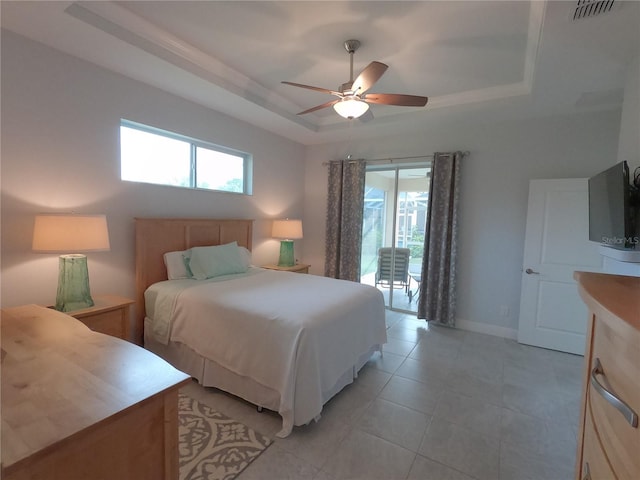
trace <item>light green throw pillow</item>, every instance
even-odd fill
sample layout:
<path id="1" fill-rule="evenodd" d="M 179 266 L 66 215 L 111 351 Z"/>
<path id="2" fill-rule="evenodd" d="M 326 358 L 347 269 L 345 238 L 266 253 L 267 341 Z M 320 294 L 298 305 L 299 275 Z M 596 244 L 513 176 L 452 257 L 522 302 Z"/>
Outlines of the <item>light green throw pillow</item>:
<path id="1" fill-rule="evenodd" d="M 246 272 L 248 268 L 246 262 L 241 255 L 236 241 L 225 245 L 201 247 L 192 247 L 189 262 L 189 267 L 195 279 L 200 280 L 225 275 Z"/>

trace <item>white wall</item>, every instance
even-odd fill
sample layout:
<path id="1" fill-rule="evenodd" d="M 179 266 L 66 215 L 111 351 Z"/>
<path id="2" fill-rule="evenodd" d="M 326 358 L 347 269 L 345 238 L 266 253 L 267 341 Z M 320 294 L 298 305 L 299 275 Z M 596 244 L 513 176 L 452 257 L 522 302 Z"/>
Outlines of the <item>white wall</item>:
<path id="1" fill-rule="evenodd" d="M 471 155 L 464 159 L 462 166 L 458 270 L 458 295 L 457 314 L 461 325 L 494 334 L 512 336 L 518 323 L 522 263 L 529 180 L 535 178 L 557 178 L 588 177 L 615 163 L 620 121 L 620 111 L 494 124 L 462 122 L 428 128 L 416 134 L 308 147 L 307 158 L 305 203 L 305 263 L 312 263 L 312 273 L 321 273 L 323 269 L 326 196 L 326 168 L 321 162 L 351 155 L 355 158 L 381 158 L 431 154 L 436 151 L 469 150 Z M 508 306 L 510 313 L 506 319 L 499 316 L 501 305 Z"/>
<path id="2" fill-rule="evenodd" d="M 273 263 L 277 258 L 280 243 L 270 238 L 270 218 L 303 216 L 304 147 L 250 125 L 62 53 L 2 30 L 2 276 L 1 301 L 3 307 L 28 303 L 51 304 L 55 299 L 57 279 L 57 256 L 31 253 L 31 239 L 35 213 L 58 211 L 107 214 L 112 251 L 88 254 L 92 294 L 111 293 L 132 297 L 134 293 L 134 217 L 171 216 L 235 218 L 256 218 L 254 226 L 254 263 Z M 252 196 L 122 182 L 119 177 L 119 124 L 121 117 L 251 153 L 254 158 L 254 183 Z M 296 253 L 302 255 L 301 246 Z"/>
<path id="3" fill-rule="evenodd" d="M 618 161 L 627 160 L 632 177 L 635 169 L 640 167 L 640 55 L 630 64 L 625 84 L 623 105 L 622 109 L 618 153 Z M 640 255 L 640 251 L 631 256 L 634 261 L 620 261 L 605 255 L 603 266 L 605 272 L 614 274 L 636 276 L 640 276 L 640 262 L 635 261 Z M 617 252 L 608 252 L 615 256 Z M 636 236 L 640 236 L 640 232 L 636 232 Z"/>
<path id="4" fill-rule="evenodd" d="M 619 161 L 628 160 L 631 169 L 640 166 L 640 56 L 637 56 L 629 67 L 625 85 L 619 140 L 618 155 Z"/>

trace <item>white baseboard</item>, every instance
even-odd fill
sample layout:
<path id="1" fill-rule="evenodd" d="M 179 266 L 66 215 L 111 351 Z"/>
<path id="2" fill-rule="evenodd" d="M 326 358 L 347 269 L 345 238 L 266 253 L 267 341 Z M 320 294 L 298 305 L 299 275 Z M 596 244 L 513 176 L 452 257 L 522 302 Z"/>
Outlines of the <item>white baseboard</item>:
<path id="1" fill-rule="evenodd" d="M 517 330 L 512 328 L 478 322 L 470 321 L 458 318 L 456 321 L 456 328 L 464 330 L 506 338 L 516 340 L 517 338 Z"/>

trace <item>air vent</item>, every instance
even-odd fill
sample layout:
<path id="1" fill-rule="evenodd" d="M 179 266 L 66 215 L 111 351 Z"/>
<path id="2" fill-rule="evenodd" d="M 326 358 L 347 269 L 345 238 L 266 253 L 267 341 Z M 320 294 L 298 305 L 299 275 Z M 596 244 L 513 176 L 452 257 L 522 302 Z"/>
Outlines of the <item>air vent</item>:
<path id="1" fill-rule="evenodd" d="M 614 4 L 614 0 L 578 0 L 572 20 L 576 20 L 584 18 L 593 17 L 610 11 Z"/>

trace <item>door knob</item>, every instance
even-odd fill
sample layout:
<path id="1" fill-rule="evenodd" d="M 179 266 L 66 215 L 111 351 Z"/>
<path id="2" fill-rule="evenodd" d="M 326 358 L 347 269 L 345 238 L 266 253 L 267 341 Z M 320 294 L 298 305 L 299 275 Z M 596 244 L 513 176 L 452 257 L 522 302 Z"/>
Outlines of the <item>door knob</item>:
<path id="1" fill-rule="evenodd" d="M 528 275 L 535 274 L 537 275 L 541 273 L 535 271 L 530 268 L 527 268 L 525 271 L 525 273 L 530 274 Z"/>

